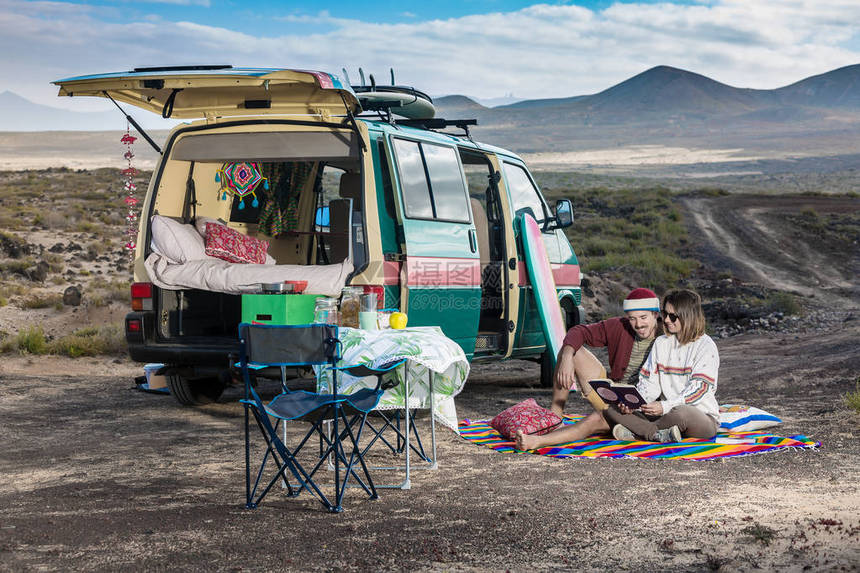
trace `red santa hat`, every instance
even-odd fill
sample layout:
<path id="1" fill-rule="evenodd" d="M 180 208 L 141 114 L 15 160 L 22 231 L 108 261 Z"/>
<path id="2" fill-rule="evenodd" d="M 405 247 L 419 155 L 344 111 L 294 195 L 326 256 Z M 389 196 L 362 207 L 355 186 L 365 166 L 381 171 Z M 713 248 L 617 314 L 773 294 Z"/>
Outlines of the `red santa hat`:
<path id="1" fill-rule="evenodd" d="M 630 292 L 623 302 L 623 309 L 625 312 L 630 311 L 649 311 L 660 312 L 660 304 L 659 299 L 656 294 L 652 290 L 645 288 L 637 288 Z"/>

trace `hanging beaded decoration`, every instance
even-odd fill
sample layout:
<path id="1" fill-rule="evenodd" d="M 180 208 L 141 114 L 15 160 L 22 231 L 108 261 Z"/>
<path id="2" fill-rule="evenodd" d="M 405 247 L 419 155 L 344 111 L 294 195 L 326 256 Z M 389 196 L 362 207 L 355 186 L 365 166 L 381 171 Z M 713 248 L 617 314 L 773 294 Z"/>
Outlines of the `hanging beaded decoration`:
<path id="1" fill-rule="evenodd" d="M 254 191 L 262 181 L 264 189 L 269 189 L 269 183 L 267 178 L 263 177 L 258 164 L 253 162 L 227 162 L 216 172 L 215 181 L 220 184 L 219 195 L 220 200 L 227 200 L 228 193 L 240 198 L 238 209 L 245 209 L 245 198 L 249 196 L 254 197 L 251 206 L 255 208 L 259 206 L 259 202 Z"/>
<path id="2" fill-rule="evenodd" d="M 126 150 L 123 156 L 126 160 L 127 166 L 122 172 L 124 179 L 123 189 L 126 195 L 125 200 L 127 208 L 126 220 L 127 224 L 125 232 L 126 238 L 126 242 L 124 246 L 127 252 L 129 260 L 129 266 L 133 274 L 133 269 L 136 246 L 136 242 L 138 231 L 138 211 L 137 207 L 139 200 L 135 197 L 136 187 L 134 179 L 138 172 L 133 166 L 132 161 L 134 157 L 132 147 L 137 138 L 131 135 L 127 123 L 127 128 L 125 133 L 120 140 L 125 146 Z"/>

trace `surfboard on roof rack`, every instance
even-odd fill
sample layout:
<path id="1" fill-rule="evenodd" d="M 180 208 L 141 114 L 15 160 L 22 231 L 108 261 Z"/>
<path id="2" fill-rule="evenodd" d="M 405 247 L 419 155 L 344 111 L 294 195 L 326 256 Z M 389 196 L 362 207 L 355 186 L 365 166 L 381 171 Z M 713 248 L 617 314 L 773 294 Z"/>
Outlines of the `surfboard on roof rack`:
<path id="1" fill-rule="evenodd" d="M 383 112 L 414 120 L 429 120 L 435 116 L 435 108 L 430 96 L 410 86 L 396 85 L 393 67 L 390 71 L 390 85 L 377 85 L 373 75 L 369 75 L 370 85 L 366 83 L 363 69 L 359 67 L 360 85 L 350 85 L 364 111 L 372 111 Z M 347 70 L 343 68 L 343 73 L 347 83 L 351 84 Z"/>
<path id="2" fill-rule="evenodd" d="M 372 86 L 351 86 L 356 95 L 363 110 L 368 111 L 386 110 L 396 115 L 409 119 L 432 119 L 435 115 L 435 107 L 430 96 L 414 88 L 406 86 Z"/>

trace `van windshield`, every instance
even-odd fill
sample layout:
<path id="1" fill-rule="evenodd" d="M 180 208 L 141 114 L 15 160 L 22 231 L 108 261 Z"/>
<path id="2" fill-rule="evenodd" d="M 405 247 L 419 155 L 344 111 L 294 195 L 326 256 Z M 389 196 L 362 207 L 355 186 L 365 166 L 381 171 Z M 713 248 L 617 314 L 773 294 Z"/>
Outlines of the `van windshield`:
<path id="1" fill-rule="evenodd" d="M 503 166 L 506 182 L 509 192 L 514 210 L 517 215 L 524 213 L 530 213 L 538 223 L 542 223 L 546 217 L 543 202 L 537 190 L 524 168 L 518 165 L 504 162 Z"/>

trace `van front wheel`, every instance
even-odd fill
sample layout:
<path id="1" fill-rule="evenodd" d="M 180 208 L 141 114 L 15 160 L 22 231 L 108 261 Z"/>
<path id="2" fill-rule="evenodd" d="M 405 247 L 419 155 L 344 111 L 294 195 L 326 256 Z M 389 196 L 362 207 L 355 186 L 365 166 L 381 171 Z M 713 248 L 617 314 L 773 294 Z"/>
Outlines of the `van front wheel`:
<path id="1" fill-rule="evenodd" d="M 171 394 L 181 404 L 185 406 L 193 406 L 215 402 L 222 394 L 226 386 L 220 378 L 216 377 L 195 378 L 193 379 L 175 373 L 166 375 L 166 382 Z"/>

